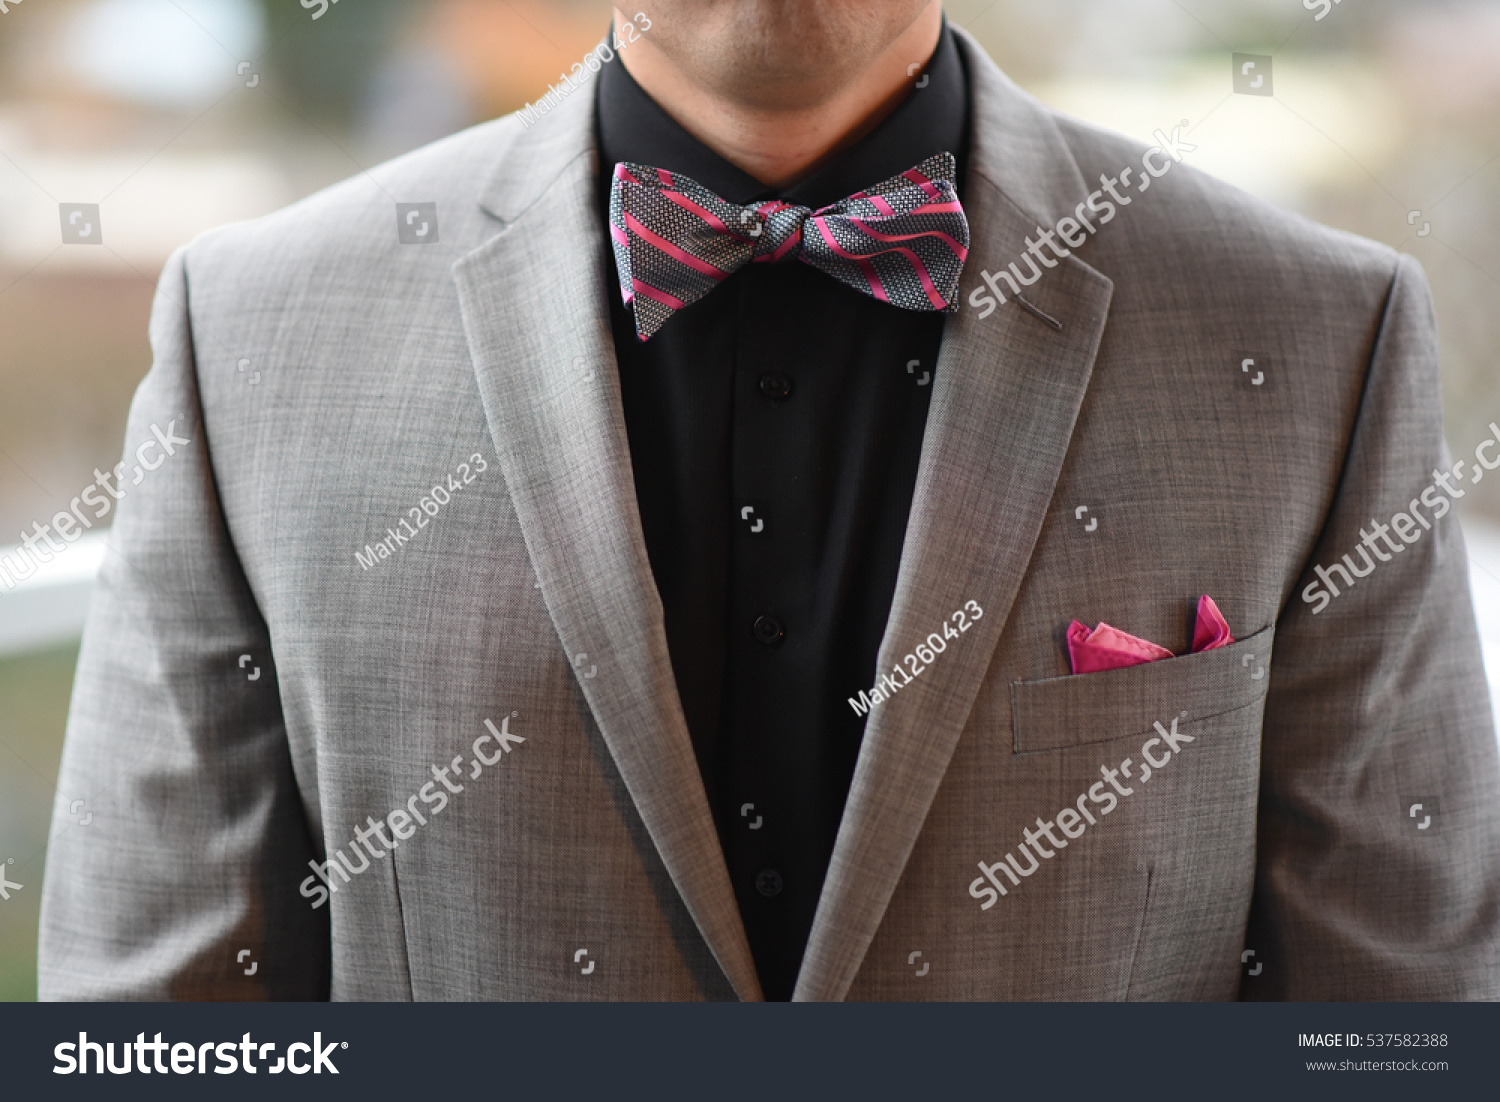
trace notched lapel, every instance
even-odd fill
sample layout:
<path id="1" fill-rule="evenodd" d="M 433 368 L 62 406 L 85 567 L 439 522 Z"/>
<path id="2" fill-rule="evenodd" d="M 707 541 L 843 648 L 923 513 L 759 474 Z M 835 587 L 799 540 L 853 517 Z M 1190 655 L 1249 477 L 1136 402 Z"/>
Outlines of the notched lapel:
<path id="1" fill-rule="evenodd" d="M 1087 192 L 1071 158 L 1042 109 L 1013 87 L 965 36 L 960 35 L 975 86 L 975 153 L 966 202 L 973 242 L 962 282 L 963 305 L 945 331 L 893 605 L 878 660 L 885 673 L 922 643 L 973 600 L 984 614 L 909 684 L 872 709 L 794 999 L 841 1000 L 853 982 L 906 864 L 976 697 L 1028 563 L 1064 461 L 1104 327 L 1113 284 L 1076 257 L 1061 261 L 1025 292 L 1032 311 L 1010 301 L 983 319 L 967 300 L 986 269 L 993 272 L 1020 256 L 1037 225 L 1050 226 Z"/>
<path id="2" fill-rule="evenodd" d="M 605 229 L 595 201 L 590 112 L 560 109 L 512 146 L 486 197 L 485 207 L 509 222 L 494 239 L 457 262 L 453 271 L 482 399 L 499 462 L 564 653 L 595 674 L 578 682 L 645 826 L 699 930 L 741 999 L 760 999 L 760 989 L 680 703 L 666 642 L 662 606 L 652 575 L 639 518 L 606 303 Z"/>

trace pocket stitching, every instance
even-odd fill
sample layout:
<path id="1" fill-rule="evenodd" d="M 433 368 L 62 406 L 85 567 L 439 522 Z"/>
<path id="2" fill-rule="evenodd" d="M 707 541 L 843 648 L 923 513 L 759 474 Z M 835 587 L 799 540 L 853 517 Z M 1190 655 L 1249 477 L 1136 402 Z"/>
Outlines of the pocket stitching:
<path id="1" fill-rule="evenodd" d="M 1106 738 L 1028 750 L 1015 750 L 1014 729 L 1014 716 L 1013 718 L 1013 755 L 1027 755 L 1043 753 L 1053 753 L 1078 747 L 1097 745 L 1122 739 L 1139 737 L 1144 734 L 1149 733 L 1150 729 L 1123 733 Z M 1251 700 L 1239 705 L 1219 711 L 1191 718 L 1188 723 L 1195 724 L 1226 715 L 1257 705 L 1264 700 L 1269 692 L 1264 692 Z"/>
<path id="2" fill-rule="evenodd" d="M 1147 733 L 1151 728 L 1114 734 L 1104 738 L 1082 740 L 1059 745 L 1038 747 L 1033 749 L 1020 749 L 1017 744 L 1020 725 L 1018 711 L 1020 705 L 1019 687 L 1049 682 L 1064 683 L 1078 677 L 1091 677 L 1093 673 L 1046 678 L 1012 681 L 1010 685 L 1012 736 L 1012 755 L 1025 755 L 1054 752 L 1081 746 L 1095 745 Z M 1243 703 L 1194 717 L 1189 722 L 1196 723 L 1219 717 L 1242 709 L 1263 701 L 1269 692 L 1270 665 L 1267 661 L 1265 682 L 1261 690 Z M 1262 635 L 1274 630 L 1274 624 L 1269 624 L 1256 632 L 1235 642 L 1232 646 L 1249 643 Z M 1170 663 L 1173 659 L 1162 659 L 1161 663 Z M 1174 658 L 1192 657 L 1195 655 L 1181 655 Z M 1274 652 L 1274 633 L 1271 637 Z M 1099 671 L 1106 674 L 1118 671 Z M 1195 652 L 1201 654 L 1212 652 Z"/>

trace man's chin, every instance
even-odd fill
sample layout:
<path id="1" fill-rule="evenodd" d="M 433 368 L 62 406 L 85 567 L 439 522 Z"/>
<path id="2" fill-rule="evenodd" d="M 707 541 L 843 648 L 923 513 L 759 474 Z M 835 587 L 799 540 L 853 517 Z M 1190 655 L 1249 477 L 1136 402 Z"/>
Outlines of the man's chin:
<path id="1" fill-rule="evenodd" d="M 924 0 L 903 0 L 879 4 L 874 14 L 867 5 L 838 0 L 810 4 L 803 0 L 722 0 L 707 4 L 656 1 L 662 12 L 652 43 L 694 84 L 726 100 L 749 107 L 771 110 L 810 109 L 830 100 L 868 68 L 908 30 L 927 6 Z"/>

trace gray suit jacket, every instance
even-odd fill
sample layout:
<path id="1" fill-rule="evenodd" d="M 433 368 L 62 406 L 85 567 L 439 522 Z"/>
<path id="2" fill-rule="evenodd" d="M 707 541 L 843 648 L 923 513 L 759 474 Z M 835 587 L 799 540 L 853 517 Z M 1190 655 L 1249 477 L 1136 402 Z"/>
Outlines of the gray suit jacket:
<path id="1" fill-rule="evenodd" d="M 923 670 L 873 709 L 796 991 L 799 999 L 1451 999 L 1500 997 L 1500 778 L 1457 524 L 1442 519 L 1315 614 L 1300 592 L 1360 540 L 1360 526 L 1405 508 L 1444 463 L 1432 308 L 1418 265 L 1379 245 L 1307 224 L 1179 164 L 1137 192 L 1143 146 L 1058 115 L 1019 91 L 962 35 L 974 83 L 973 154 L 965 201 L 973 236 L 959 312 L 948 320 L 880 672 Z M 680 707 L 637 510 L 605 297 L 613 286 L 596 187 L 590 88 L 527 128 L 511 117 L 456 135 L 260 220 L 207 233 L 166 265 L 151 326 L 157 361 L 134 399 L 128 449 L 174 422 L 182 444 L 126 489 L 83 642 L 44 890 L 40 988 L 43 998 L 757 999 L 760 991 Z M 1240 641 L 1219 650 L 1073 678 L 1061 642 L 1069 620 L 1104 621 L 1186 654 L 1192 602 L 1209 593 Z M 985 282 L 1128 165 L 1130 202 L 1012 302 L 984 311 Z M 1052 855 L 1027 870 L 1024 830 Z M 309 871 L 339 850 L 355 872 Z M 86 829 L 66 814 L 76 798 L 96 813 Z"/>

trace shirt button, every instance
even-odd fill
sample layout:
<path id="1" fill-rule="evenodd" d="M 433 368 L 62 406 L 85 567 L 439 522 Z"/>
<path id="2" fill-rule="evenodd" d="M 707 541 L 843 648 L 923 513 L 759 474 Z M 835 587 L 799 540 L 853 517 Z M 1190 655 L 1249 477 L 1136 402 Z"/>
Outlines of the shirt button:
<path id="1" fill-rule="evenodd" d="M 770 616 L 760 616 L 753 625 L 753 632 L 756 639 L 764 644 L 771 645 L 778 643 L 784 637 L 784 630 L 779 621 Z"/>
<path id="2" fill-rule="evenodd" d="M 760 390 L 765 397 L 773 401 L 778 401 L 789 397 L 792 391 L 792 383 L 790 378 L 784 374 L 777 372 L 770 372 L 762 375 L 759 381 Z"/>
<path id="3" fill-rule="evenodd" d="M 759 893 L 766 897 L 773 897 L 780 893 L 783 887 L 783 881 L 781 876 L 775 869 L 763 869 L 756 876 L 755 885 Z"/>

